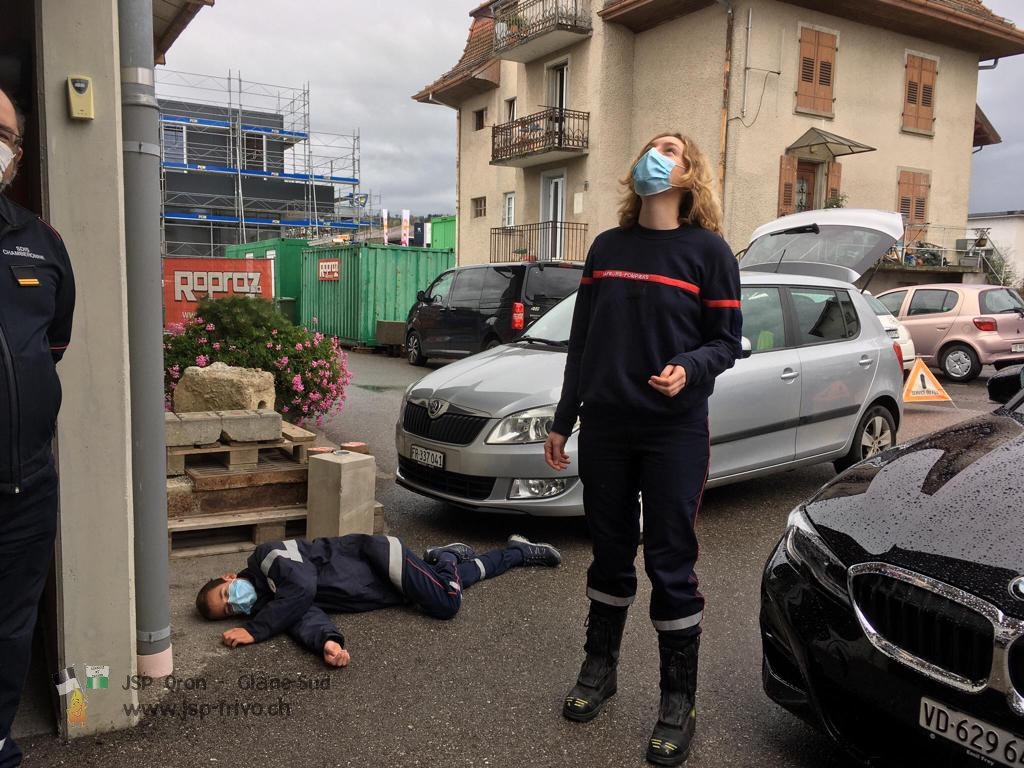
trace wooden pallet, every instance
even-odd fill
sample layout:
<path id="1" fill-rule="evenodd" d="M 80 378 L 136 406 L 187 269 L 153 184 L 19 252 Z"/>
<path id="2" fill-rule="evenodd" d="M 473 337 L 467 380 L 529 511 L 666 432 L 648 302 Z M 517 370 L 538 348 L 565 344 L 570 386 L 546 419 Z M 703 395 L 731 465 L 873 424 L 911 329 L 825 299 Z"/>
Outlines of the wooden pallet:
<path id="1" fill-rule="evenodd" d="M 260 486 L 301 483 L 306 483 L 308 478 L 308 465 L 284 454 L 271 451 L 264 451 L 259 454 L 257 466 L 254 470 L 242 469 L 232 469 L 215 460 L 207 459 L 200 459 L 185 469 L 185 474 L 192 481 L 193 492 L 214 491 Z"/>
<path id="2" fill-rule="evenodd" d="M 276 453 L 283 453 L 302 465 L 308 461 L 307 442 L 296 442 L 282 438 L 274 441 L 217 443 L 198 447 L 188 446 L 167 448 L 167 476 L 179 476 L 186 473 L 187 468 L 193 466 L 195 457 L 214 458 L 229 470 L 244 471 L 253 471 L 257 469 L 261 452 L 272 450 Z"/>
<path id="3" fill-rule="evenodd" d="M 251 551 L 256 545 L 270 541 L 282 540 L 288 537 L 302 534 L 307 514 L 306 506 L 265 509 L 254 509 L 220 514 L 200 515 L 168 520 L 168 545 L 170 557 L 176 558 Z"/>

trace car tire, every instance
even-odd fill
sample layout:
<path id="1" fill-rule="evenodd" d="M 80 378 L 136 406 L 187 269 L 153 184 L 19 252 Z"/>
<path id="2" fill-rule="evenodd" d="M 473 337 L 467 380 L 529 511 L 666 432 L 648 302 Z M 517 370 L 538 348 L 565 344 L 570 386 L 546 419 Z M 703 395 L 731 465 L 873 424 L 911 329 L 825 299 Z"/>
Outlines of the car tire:
<path id="1" fill-rule="evenodd" d="M 981 373 L 982 367 L 977 355 L 972 348 L 964 344 L 957 343 L 946 347 L 941 354 L 939 362 L 941 370 L 946 378 L 956 383 L 965 383 L 974 379 Z"/>
<path id="2" fill-rule="evenodd" d="M 414 331 L 409 333 L 406 343 L 406 350 L 408 363 L 415 366 L 424 366 L 427 361 L 427 357 L 423 354 L 422 345 L 422 341 L 418 333 Z"/>
<path id="3" fill-rule="evenodd" d="M 874 455 L 896 444 L 896 428 L 894 418 L 888 408 L 878 404 L 870 406 L 862 417 L 856 429 L 851 447 L 847 455 L 833 462 L 836 471 L 841 472 L 859 462 Z"/>
<path id="4" fill-rule="evenodd" d="M 495 337 L 490 337 L 485 340 L 482 348 L 484 351 L 489 350 L 501 345 L 501 341 Z"/>

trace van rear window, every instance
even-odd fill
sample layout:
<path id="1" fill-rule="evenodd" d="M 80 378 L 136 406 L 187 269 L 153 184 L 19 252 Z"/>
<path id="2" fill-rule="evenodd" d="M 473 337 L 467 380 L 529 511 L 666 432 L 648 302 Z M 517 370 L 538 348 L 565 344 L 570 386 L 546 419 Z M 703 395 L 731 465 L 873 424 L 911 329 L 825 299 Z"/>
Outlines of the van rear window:
<path id="1" fill-rule="evenodd" d="M 524 294 L 526 302 L 533 302 L 543 299 L 561 299 L 573 292 L 578 288 L 583 268 L 552 266 L 547 268 L 537 267 L 529 269 Z"/>

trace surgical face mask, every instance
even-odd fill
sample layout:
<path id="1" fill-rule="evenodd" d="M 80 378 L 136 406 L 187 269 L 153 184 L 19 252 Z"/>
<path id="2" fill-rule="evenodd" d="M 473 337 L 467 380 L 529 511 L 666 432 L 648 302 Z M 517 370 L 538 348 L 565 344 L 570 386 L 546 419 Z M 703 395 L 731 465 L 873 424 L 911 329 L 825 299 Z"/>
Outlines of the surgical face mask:
<path id="1" fill-rule="evenodd" d="M 635 191 L 642 197 L 652 196 L 666 191 L 676 185 L 672 184 L 670 180 L 674 170 L 684 168 L 675 163 L 652 146 L 638 161 L 633 169 L 632 175 Z"/>
<path id="2" fill-rule="evenodd" d="M 230 582 L 228 590 L 228 602 L 231 614 L 249 614 L 255 604 L 257 597 L 256 590 L 248 580 L 239 578 Z"/>
<path id="3" fill-rule="evenodd" d="M 8 169 L 14 165 L 15 153 L 6 143 L 0 140 L 0 192 L 13 180 L 13 174 L 9 180 L 6 177 Z"/>

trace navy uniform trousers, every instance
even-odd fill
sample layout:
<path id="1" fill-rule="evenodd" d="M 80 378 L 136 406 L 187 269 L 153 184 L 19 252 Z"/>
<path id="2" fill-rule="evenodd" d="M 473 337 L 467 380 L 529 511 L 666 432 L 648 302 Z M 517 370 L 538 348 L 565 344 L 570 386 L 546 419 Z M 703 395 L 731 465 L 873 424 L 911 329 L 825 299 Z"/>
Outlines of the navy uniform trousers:
<path id="1" fill-rule="evenodd" d="M 652 584 L 650 616 L 656 631 L 680 637 L 699 635 L 704 605 L 695 571 L 698 549 L 695 527 L 708 471 L 710 454 L 707 413 L 704 408 L 683 419 L 643 420 L 588 414 L 582 418 L 578 447 L 586 519 L 592 540 L 594 558 L 587 575 L 587 593 L 596 611 L 626 610 L 635 598 L 638 583 L 634 563 L 640 539 L 640 493 L 643 501 L 643 543 L 646 572 Z"/>
<path id="2" fill-rule="evenodd" d="M 28 482 L 17 495 L 0 493 L 0 768 L 11 768 L 20 764 L 21 752 L 10 737 L 10 728 L 15 716 L 29 666 L 38 603 L 47 578 L 52 558 L 57 523 L 59 491 L 56 472 L 52 464 Z"/>

